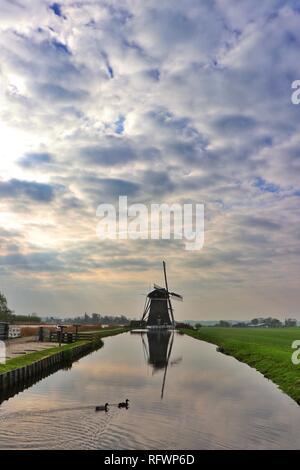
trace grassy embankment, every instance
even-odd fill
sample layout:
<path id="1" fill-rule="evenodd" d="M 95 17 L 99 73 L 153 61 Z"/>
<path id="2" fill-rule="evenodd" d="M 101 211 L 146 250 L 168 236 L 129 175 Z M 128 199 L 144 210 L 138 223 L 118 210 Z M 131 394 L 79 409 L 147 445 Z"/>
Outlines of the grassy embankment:
<path id="1" fill-rule="evenodd" d="M 9 360 L 4 364 L 0 364 L 0 374 L 28 365 L 62 351 L 69 351 L 82 345 L 93 341 L 95 345 L 95 349 L 97 346 L 101 347 L 104 343 L 100 344 L 103 337 L 113 336 L 122 333 L 129 330 L 126 328 L 115 328 L 110 330 L 106 329 L 101 330 L 97 331 L 95 338 L 90 340 L 82 340 L 69 344 L 64 344 L 60 347 L 58 346 L 40 351 L 29 353 Z"/>
<path id="2" fill-rule="evenodd" d="M 221 351 L 230 355 L 256 369 L 269 379 L 279 386 L 279 388 L 300 404 L 300 365 L 294 365 L 291 360 L 291 356 L 294 351 L 291 347 L 294 340 L 300 340 L 300 328 L 283 328 L 265 329 L 203 327 L 197 330 L 181 330 L 186 334 L 198 339 L 218 345 Z"/>

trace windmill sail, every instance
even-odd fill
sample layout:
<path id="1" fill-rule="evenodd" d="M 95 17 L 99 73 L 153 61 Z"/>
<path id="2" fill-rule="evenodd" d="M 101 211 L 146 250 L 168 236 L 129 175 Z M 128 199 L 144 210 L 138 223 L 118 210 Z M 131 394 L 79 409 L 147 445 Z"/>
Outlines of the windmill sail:
<path id="1" fill-rule="evenodd" d="M 179 294 L 172 292 L 170 292 L 169 295 L 176 300 L 183 301 L 183 297 Z"/>

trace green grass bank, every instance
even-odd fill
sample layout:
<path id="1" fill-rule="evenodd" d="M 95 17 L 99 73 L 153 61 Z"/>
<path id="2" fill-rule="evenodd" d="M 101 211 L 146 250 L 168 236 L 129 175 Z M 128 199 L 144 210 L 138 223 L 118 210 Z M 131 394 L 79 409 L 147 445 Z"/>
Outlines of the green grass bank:
<path id="1" fill-rule="evenodd" d="M 231 328 L 203 327 L 197 330 L 193 330 L 183 329 L 182 332 L 194 338 L 215 344 L 220 347 L 220 350 L 224 353 L 230 355 L 256 369 L 269 379 L 279 386 L 279 388 L 300 404 L 300 365 L 294 365 L 291 360 L 292 354 L 294 351 L 291 346 L 294 340 L 300 340 L 300 328 L 272 328 L 268 329 L 248 328 Z"/>
<path id="2" fill-rule="evenodd" d="M 110 330 L 106 329 L 100 330 L 96 332 L 92 332 L 94 337 L 93 339 L 89 340 L 85 340 L 77 341 L 73 343 L 69 344 L 65 344 L 51 348 L 36 352 L 29 353 L 9 360 L 4 364 L 0 364 L 0 374 L 8 372 L 34 363 L 40 360 L 51 356 L 63 351 L 66 352 L 65 355 L 66 359 L 68 356 L 68 351 L 73 352 L 71 351 L 85 344 L 93 342 L 96 349 L 97 346 L 101 347 L 102 346 L 101 342 L 102 338 L 119 334 L 128 331 L 128 328 L 115 328 Z"/>

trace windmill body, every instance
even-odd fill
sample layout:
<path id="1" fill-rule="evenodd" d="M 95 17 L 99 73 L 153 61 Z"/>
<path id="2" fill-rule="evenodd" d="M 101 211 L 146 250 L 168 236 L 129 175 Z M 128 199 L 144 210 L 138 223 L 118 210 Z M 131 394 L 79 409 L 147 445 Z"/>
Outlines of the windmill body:
<path id="1" fill-rule="evenodd" d="M 155 289 L 150 292 L 147 296 L 149 300 L 149 313 L 147 322 L 147 326 L 151 327 L 156 326 L 163 326 L 168 327 L 172 326 L 172 321 L 170 315 L 168 304 L 168 295 L 166 289 Z"/>
<path id="2" fill-rule="evenodd" d="M 169 291 L 168 286 L 166 271 L 166 265 L 163 261 L 163 266 L 165 283 L 165 287 L 161 287 L 155 284 L 154 285 L 154 289 L 147 295 L 145 307 L 142 318 L 143 323 L 145 320 L 147 328 L 154 329 L 166 329 L 175 327 L 175 323 L 173 309 L 171 299 L 180 300 L 182 301 L 183 299 L 181 295 Z"/>

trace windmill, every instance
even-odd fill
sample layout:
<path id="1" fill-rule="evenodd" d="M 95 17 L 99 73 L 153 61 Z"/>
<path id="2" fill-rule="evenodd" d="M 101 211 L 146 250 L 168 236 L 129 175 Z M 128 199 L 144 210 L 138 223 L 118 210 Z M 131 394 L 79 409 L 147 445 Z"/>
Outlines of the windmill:
<path id="1" fill-rule="evenodd" d="M 177 293 L 169 291 L 166 270 L 166 264 L 163 260 L 163 269 L 164 273 L 165 287 L 162 287 L 154 283 L 154 289 L 148 294 L 146 298 L 144 310 L 141 321 L 145 321 L 148 328 L 169 328 L 175 326 L 174 313 L 171 300 L 177 300 L 182 301 L 183 297 Z"/>

